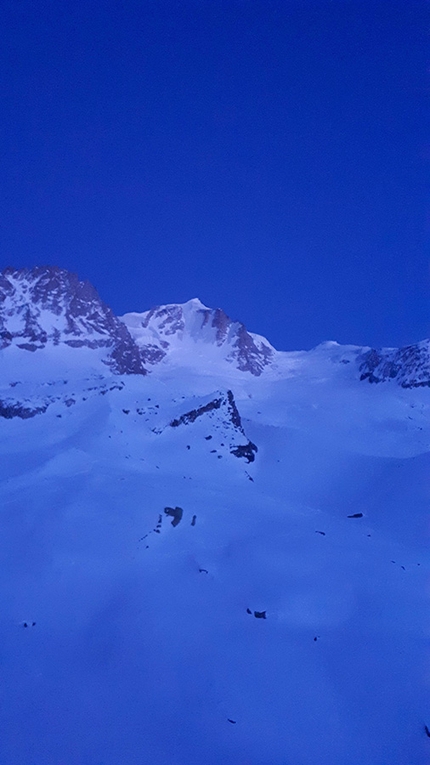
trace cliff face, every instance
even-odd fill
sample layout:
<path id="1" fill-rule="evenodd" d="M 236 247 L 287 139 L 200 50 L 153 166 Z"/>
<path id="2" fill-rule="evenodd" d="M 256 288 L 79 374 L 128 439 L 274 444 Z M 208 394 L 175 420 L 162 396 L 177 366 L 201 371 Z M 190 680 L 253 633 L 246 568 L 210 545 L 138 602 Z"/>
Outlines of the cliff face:
<path id="1" fill-rule="evenodd" d="M 372 383 L 376 383 L 394 380 L 404 388 L 425 387 L 430 387 L 430 363 L 429 340 L 417 344 L 398 349 L 384 349 L 378 350 L 372 349 L 361 356 L 359 368 L 361 380 L 367 380 Z"/>
<path id="2" fill-rule="evenodd" d="M 65 345 L 73 348 L 105 349 L 101 359 L 117 374 L 146 374 L 139 350 L 125 326 L 102 300 L 89 282 L 79 280 L 77 276 L 65 270 L 54 267 L 38 267 L 31 269 L 15 270 L 11 268 L 5 269 L 0 275 L 0 350 L 13 346 L 25 351 L 35 352 L 49 346 Z"/>

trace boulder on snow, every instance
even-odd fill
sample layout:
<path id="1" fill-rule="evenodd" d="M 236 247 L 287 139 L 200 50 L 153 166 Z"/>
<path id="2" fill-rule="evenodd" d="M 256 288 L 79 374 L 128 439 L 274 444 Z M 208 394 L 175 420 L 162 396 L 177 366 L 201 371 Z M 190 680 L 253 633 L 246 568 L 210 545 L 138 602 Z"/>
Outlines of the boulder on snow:
<path id="1" fill-rule="evenodd" d="M 243 457 L 247 460 L 248 463 L 255 461 L 255 454 L 258 450 L 257 446 L 251 442 L 249 442 L 244 445 L 240 445 L 230 450 L 230 453 L 238 458 Z"/>
<path id="2" fill-rule="evenodd" d="M 182 518 L 183 513 L 183 509 L 179 507 L 172 508 L 170 507 L 165 507 L 164 510 L 165 514 L 172 517 L 173 518 L 172 522 L 172 526 L 177 526 L 180 522 Z"/>

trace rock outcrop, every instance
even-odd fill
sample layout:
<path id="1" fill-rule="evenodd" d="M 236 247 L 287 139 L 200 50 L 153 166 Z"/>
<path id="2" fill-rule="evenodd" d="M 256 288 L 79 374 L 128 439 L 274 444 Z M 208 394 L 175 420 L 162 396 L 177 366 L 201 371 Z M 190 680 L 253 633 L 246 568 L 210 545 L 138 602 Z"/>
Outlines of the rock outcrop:
<path id="1" fill-rule="evenodd" d="M 426 340 L 416 344 L 398 349 L 385 349 L 379 350 L 371 349 L 359 357 L 360 380 L 367 380 L 371 383 L 377 383 L 394 380 L 404 388 L 430 387 L 430 341 Z"/>
<path id="2" fill-rule="evenodd" d="M 140 351 L 124 324 L 100 298 L 97 292 L 88 281 L 80 281 L 76 275 L 60 268 L 47 266 L 17 270 L 9 268 L 0 273 L 0 350 L 13 346 L 25 351 L 36 352 L 48 346 L 67 346 L 74 348 L 102 349 L 102 361 L 116 374 L 146 374 Z"/>

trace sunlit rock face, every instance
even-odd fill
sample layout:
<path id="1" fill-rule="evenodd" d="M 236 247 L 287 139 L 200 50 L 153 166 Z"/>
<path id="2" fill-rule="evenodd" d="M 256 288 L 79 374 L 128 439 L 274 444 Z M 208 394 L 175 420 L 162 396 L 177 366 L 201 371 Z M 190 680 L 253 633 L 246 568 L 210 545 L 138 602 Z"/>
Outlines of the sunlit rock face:
<path id="1" fill-rule="evenodd" d="M 320 364 L 325 368 L 351 363 L 351 373 L 362 381 L 373 383 L 393 381 L 404 388 L 430 386 L 430 356 L 428 340 L 399 349 L 375 349 L 341 346 L 334 342 L 322 344 L 309 353 L 287 353 L 276 351 L 264 337 L 249 332 L 241 322 L 232 320 L 221 308 L 209 309 L 197 298 L 182 304 L 165 304 L 140 313 L 132 312 L 119 317 L 102 301 L 94 287 L 87 281 L 80 281 L 76 275 L 58 267 L 41 266 L 30 269 L 6 269 L 0 273 L 0 350 L 14 349 L 38 357 L 43 349 L 74 349 L 73 360 L 84 359 L 79 349 L 90 355 L 96 365 L 108 366 L 114 374 L 142 374 L 159 369 L 184 367 L 206 374 L 242 373 L 257 378 L 268 373 L 280 377 L 289 376 L 304 365 L 310 365 L 315 370 Z"/>
<path id="2" fill-rule="evenodd" d="M 429 341 L 425 340 L 420 343 L 398 349 L 385 349 L 379 350 L 371 349 L 360 357 L 360 379 L 374 383 L 385 382 L 389 380 L 394 380 L 404 388 L 425 387 L 430 387 L 430 364 Z"/>
<path id="3" fill-rule="evenodd" d="M 68 346 L 73 348 L 106 349 L 101 359 L 117 374 L 146 374 L 140 352 L 125 326 L 102 301 L 93 286 L 88 281 L 80 281 L 75 274 L 56 267 L 37 267 L 32 269 L 5 269 L 0 275 L 0 350 L 13 346 L 24 351 L 35 352 L 50 346 Z"/>
<path id="4" fill-rule="evenodd" d="M 265 367 L 270 364 L 276 353 L 268 341 L 260 336 L 248 332 L 243 324 L 232 320 L 220 309 L 209 309 L 196 298 L 183 304 L 174 304 L 159 306 L 142 313 L 129 313 L 124 315 L 122 319 L 141 349 L 144 361 L 150 364 L 156 363 L 167 357 L 176 357 L 180 354 L 183 359 L 187 356 L 191 365 L 193 359 L 200 359 L 201 364 L 206 360 L 219 363 L 226 362 L 241 371 L 250 373 L 255 376 L 260 376 Z"/>

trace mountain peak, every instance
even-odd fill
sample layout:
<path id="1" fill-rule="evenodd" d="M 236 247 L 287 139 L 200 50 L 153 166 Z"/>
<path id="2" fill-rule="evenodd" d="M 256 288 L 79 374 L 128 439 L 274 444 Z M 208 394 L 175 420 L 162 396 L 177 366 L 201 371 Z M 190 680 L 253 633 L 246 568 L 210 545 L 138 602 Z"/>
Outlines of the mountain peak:
<path id="1" fill-rule="evenodd" d="M 233 321 L 221 308 L 211 309 L 206 307 L 197 297 L 182 304 L 169 304 L 158 306 L 141 313 L 128 313 L 121 317 L 136 342 L 140 348 L 145 362 L 151 364 L 157 363 L 167 357 L 173 362 L 178 361 L 186 366 L 202 366 L 202 362 L 210 366 L 226 363 L 243 372 L 249 372 L 255 376 L 259 376 L 272 359 L 275 351 L 268 341 L 256 335 L 249 333 L 241 322 Z"/>
<path id="2" fill-rule="evenodd" d="M 210 310 L 207 306 L 203 304 L 201 300 L 197 297 L 188 300 L 184 304 L 180 304 L 184 307 L 185 306 L 189 306 L 197 310 Z"/>
<path id="3" fill-rule="evenodd" d="M 80 281 L 77 275 L 55 266 L 42 266 L 29 269 L 15 269 L 8 267 L 0 273 L 0 350 L 12 347 L 33 352 L 56 346 L 74 348 L 84 347 L 100 351 L 100 359 L 118 374 L 145 374 L 138 349 L 124 325 L 102 301 L 94 287 L 87 281 Z"/>

